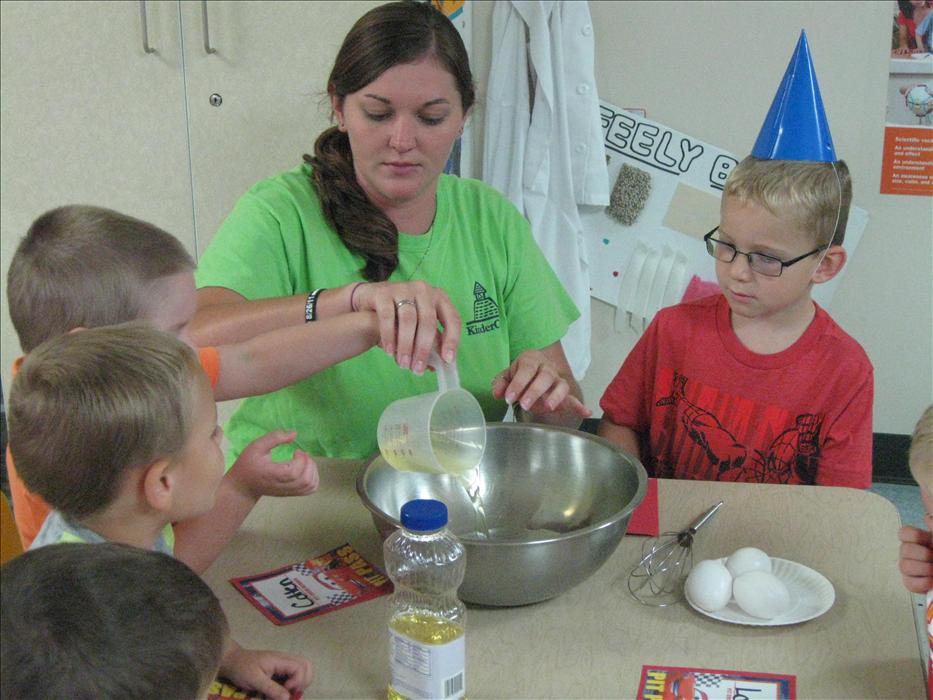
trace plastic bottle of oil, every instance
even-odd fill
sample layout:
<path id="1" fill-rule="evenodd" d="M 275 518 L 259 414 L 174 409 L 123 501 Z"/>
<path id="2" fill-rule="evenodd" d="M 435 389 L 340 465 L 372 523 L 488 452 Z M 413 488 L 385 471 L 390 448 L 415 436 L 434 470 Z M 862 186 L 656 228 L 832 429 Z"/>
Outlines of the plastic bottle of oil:
<path id="1" fill-rule="evenodd" d="M 407 502 L 401 509 L 402 527 L 385 539 L 384 550 L 386 570 L 395 587 L 390 603 L 389 631 L 391 679 L 388 690 L 388 700 L 445 700 L 465 697 L 465 607 L 456 595 L 465 573 L 465 551 L 460 541 L 447 529 L 448 515 L 446 504 L 436 500 L 420 499 Z"/>

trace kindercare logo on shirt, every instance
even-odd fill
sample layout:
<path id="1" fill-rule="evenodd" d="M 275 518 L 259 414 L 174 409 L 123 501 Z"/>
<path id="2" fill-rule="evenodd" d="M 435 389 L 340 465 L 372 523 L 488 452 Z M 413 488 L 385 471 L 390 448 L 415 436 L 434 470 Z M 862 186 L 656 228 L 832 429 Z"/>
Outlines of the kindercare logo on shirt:
<path id="1" fill-rule="evenodd" d="M 500 324 L 500 315 L 499 308 L 493 299 L 488 296 L 485 288 L 478 281 L 474 283 L 473 293 L 474 297 L 472 320 L 467 322 L 467 333 L 471 336 L 497 330 Z"/>

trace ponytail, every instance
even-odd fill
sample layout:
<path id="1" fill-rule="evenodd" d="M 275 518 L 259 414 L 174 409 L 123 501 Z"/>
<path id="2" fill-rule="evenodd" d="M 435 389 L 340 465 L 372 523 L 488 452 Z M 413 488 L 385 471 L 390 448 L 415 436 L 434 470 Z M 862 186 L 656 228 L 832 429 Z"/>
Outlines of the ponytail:
<path id="1" fill-rule="evenodd" d="M 357 182 L 348 136 L 332 126 L 320 134 L 315 143 L 313 156 L 304 155 L 303 159 L 312 166 L 311 183 L 319 198 L 324 216 L 349 250 L 362 256 L 366 262 L 362 272 L 364 279 L 373 282 L 385 281 L 398 266 L 398 229 L 385 213 L 373 204 Z"/>

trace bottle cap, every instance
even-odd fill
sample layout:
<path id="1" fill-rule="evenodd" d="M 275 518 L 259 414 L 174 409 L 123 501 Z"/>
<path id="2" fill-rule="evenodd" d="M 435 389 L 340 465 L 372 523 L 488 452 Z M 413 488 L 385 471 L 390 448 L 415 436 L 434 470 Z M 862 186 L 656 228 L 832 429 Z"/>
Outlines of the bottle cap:
<path id="1" fill-rule="evenodd" d="M 401 509 L 401 523 L 404 528 L 415 531 L 425 532 L 437 530 L 445 526 L 448 521 L 448 509 L 443 502 L 431 499 L 417 499 L 406 502 Z"/>
<path id="2" fill-rule="evenodd" d="M 798 42 L 751 153 L 754 157 L 765 160 L 783 160 L 833 162 L 837 160 L 805 32 L 801 31 Z"/>

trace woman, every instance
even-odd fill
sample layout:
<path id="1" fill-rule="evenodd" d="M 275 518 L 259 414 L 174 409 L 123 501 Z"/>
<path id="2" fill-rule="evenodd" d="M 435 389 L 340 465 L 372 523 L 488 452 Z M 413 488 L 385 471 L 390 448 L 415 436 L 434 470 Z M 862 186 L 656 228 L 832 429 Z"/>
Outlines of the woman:
<path id="1" fill-rule="evenodd" d="M 202 258 L 198 272 L 199 307 L 192 335 L 202 345 L 226 342 L 282 326 L 363 310 L 375 310 L 380 320 L 380 346 L 284 390 L 245 401 L 228 426 L 233 458 L 249 441 L 273 428 L 297 430 L 299 446 L 312 454 L 363 458 L 376 451 L 376 425 L 383 408 L 397 398 L 436 390 L 435 379 L 423 375 L 441 324 L 440 353 L 447 362 L 457 358 L 462 385 L 478 397 L 488 420 L 501 420 L 508 403 L 517 403 L 537 420 L 574 425 L 587 415 L 559 341 L 578 312 L 534 242 L 526 221 L 507 200 L 480 182 L 442 175 L 444 165 L 474 102 L 474 87 L 463 42 L 449 20 L 427 3 L 395 2 L 372 9 L 355 24 L 343 42 L 327 85 L 337 126 L 324 130 L 302 166 L 259 183 L 238 202 Z"/>

